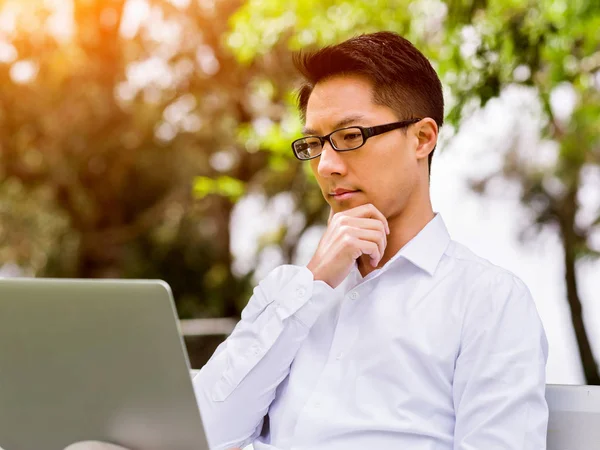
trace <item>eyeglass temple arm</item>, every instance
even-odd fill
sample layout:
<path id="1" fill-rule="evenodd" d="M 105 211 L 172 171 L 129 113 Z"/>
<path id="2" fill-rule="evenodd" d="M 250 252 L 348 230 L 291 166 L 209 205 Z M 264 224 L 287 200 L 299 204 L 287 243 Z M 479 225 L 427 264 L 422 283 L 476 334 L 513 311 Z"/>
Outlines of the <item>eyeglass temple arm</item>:
<path id="1" fill-rule="evenodd" d="M 412 124 L 417 122 L 423 120 L 419 118 L 409 120 L 382 125 L 362 129 L 366 138 L 381 134 L 395 129 L 404 127 Z"/>

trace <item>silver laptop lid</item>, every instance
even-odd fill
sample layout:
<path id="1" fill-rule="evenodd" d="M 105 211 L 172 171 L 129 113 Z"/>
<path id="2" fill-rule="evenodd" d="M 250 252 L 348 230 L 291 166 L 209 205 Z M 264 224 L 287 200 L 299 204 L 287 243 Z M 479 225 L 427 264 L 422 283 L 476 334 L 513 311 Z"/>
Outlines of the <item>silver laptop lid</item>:
<path id="1" fill-rule="evenodd" d="M 0 447 L 6 450 L 59 450 L 79 440 L 98 440 L 112 442 L 136 450 L 205 450 L 207 446 L 189 372 L 189 367 L 170 290 L 164 282 L 154 281 L 12 279 L 0 281 L 0 439 Z"/>

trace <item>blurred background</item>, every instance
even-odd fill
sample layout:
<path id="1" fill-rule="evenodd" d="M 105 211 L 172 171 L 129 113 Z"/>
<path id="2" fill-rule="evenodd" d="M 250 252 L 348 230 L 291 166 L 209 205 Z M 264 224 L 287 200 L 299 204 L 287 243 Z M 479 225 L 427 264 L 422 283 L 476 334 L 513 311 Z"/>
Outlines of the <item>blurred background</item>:
<path id="1" fill-rule="evenodd" d="M 162 278 L 172 286 L 193 366 L 200 368 L 238 319 L 255 283 L 280 263 L 306 264 L 316 247 L 329 211 L 307 167 L 294 159 L 289 144 L 302 128 L 293 102 L 298 80 L 291 64 L 291 52 L 300 48 L 326 45 L 363 32 L 393 30 L 407 37 L 431 59 L 445 87 L 447 115 L 432 170 L 433 209 L 441 212 L 454 239 L 522 278 L 532 291 L 550 341 L 548 383 L 599 384 L 598 363 L 600 353 L 600 3 L 596 0 L 196 0 L 0 0 L 0 277 Z"/>

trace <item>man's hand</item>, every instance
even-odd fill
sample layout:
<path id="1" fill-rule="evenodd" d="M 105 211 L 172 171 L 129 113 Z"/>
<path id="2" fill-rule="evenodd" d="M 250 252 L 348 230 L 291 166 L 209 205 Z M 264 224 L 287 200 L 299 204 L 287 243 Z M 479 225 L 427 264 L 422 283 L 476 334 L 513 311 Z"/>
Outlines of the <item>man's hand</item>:
<path id="1" fill-rule="evenodd" d="M 315 253 L 307 267 L 313 274 L 315 280 L 322 280 L 335 289 L 347 276 L 356 260 L 363 254 L 369 255 L 372 267 L 376 267 L 382 258 L 387 244 L 387 236 L 390 232 L 386 217 L 370 203 L 339 213 L 330 215 L 328 227 Z"/>

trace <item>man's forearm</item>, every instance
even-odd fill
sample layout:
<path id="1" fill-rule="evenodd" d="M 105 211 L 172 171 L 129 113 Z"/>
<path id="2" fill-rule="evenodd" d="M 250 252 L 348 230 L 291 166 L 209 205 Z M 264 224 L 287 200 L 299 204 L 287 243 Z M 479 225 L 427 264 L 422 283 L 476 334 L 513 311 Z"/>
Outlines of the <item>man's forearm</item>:
<path id="1" fill-rule="evenodd" d="M 333 290 L 320 282 L 315 283 L 310 272 L 304 267 L 282 266 L 271 273 L 257 288 L 242 315 L 242 319 L 227 340 L 221 344 L 213 356 L 194 378 L 194 387 L 211 449 L 227 449 L 231 447 L 248 445 L 259 435 L 263 421 L 275 396 L 276 388 L 287 376 L 296 353 L 306 338 L 313 323 L 332 296 Z"/>

